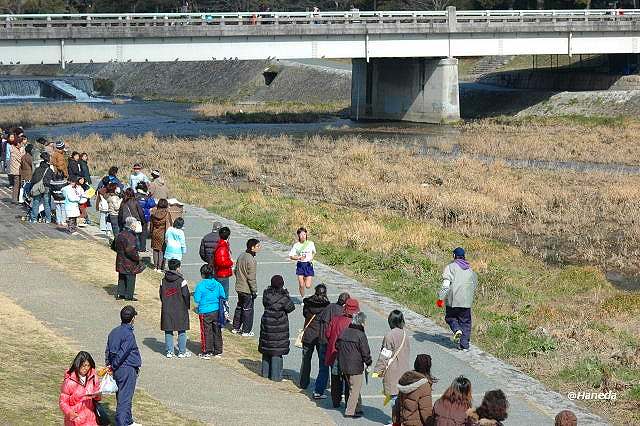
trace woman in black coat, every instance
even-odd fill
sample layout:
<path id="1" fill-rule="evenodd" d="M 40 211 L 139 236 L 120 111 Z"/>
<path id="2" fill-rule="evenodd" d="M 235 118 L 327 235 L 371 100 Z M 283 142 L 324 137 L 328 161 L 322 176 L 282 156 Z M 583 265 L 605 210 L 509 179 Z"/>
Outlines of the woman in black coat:
<path id="1" fill-rule="evenodd" d="M 124 228 L 124 223 L 127 217 L 132 217 L 141 223 L 140 231 L 142 231 L 146 225 L 146 219 L 143 210 L 135 196 L 135 191 L 131 188 L 127 188 L 124 193 L 124 197 L 118 212 L 118 224 L 120 229 Z M 143 232 L 136 232 L 137 243 L 138 251 L 143 247 L 142 240 Z"/>
<path id="2" fill-rule="evenodd" d="M 176 259 L 171 259 L 168 263 L 168 271 L 166 271 L 159 290 L 159 294 L 162 305 L 161 308 L 161 328 L 165 333 L 166 355 L 168 359 L 174 357 L 174 343 L 173 336 L 174 331 L 178 331 L 178 358 L 184 358 L 190 356 L 190 353 L 186 351 L 186 330 L 189 330 L 190 293 L 186 281 L 179 270 L 180 266 L 180 261 Z"/>
<path id="3" fill-rule="evenodd" d="M 261 319 L 260 336 L 258 349 L 262 356 L 262 377 L 268 377 L 274 381 L 282 381 L 283 360 L 282 356 L 289 353 L 289 327 L 288 314 L 294 311 L 295 307 L 290 297 L 288 292 L 284 287 L 284 281 L 281 275 L 274 275 L 271 279 L 271 285 L 263 292 L 263 300 L 264 312 Z"/>
<path id="4" fill-rule="evenodd" d="M 68 161 L 68 174 L 70 182 L 75 182 L 78 178 L 83 177 L 82 170 L 80 164 L 80 155 L 78 152 L 74 151 Z"/>
<path id="5" fill-rule="evenodd" d="M 80 155 L 80 159 L 79 163 L 83 178 L 84 177 L 87 184 L 92 185 L 91 175 L 88 164 L 88 155 L 87 153 L 83 153 Z"/>

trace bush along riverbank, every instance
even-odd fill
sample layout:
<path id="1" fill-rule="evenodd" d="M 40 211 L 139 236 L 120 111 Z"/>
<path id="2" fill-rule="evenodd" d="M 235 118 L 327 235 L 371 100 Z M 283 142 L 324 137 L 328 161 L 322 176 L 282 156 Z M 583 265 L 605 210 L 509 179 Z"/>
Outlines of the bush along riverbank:
<path id="1" fill-rule="evenodd" d="M 474 343 L 564 393 L 579 389 L 617 392 L 616 402 L 584 401 L 585 406 L 621 425 L 639 423 L 640 402 L 640 293 L 627 293 L 610 285 L 598 267 L 561 265 L 551 266 L 529 244 L 524 251 L 516 246 L 522 235 L 564 237 L 584 263 L 600 249 L 582 236 L 581 227 L 622 229 L 627 218 L 611 214 L 611 224 L 603 225 L 597 219 L 608 214 L 606 198 L 617 194 L 615 209 L 631 213 L 637 198 L 620 190 L 622 183 L 613 176 L 511 169 L 502 164 L 488 165 L 468 159 L 451 162 L 436 161 L 418 154 L 410 147 L 366 142 L 356 137 L 330 140 L 319 137 L 301 140 L 286 138 L 163 140 L 150 135 L 139 138 L 116 137 L 108 140 L 92 137 L 69 141 L 71 148 L 88 152 L 100 172 L 115 164 L 125 171 L 135 157 L 146 160 L 149 167 L 159 168 L 172 184 L 174 195 L 183 201 L 207 208 L 288 243 L 298 225 L 308 226 L 319 250 L 319 260 L 335 267 L 394 299 L 442 323 L 442 311 L 434 306 L 442 268 L 450 259 L 452 247 L 464 245 L 480 280 L 475 306 Z M 640 178 L 624 176 L 625 188 Z M 299 151 L 308 153 L 300 165 Z M 614 248 L 620 256 L 627 247 Z"/>
<path id="2" fill-rule="evenodd" d="M 332 119 L 337 116 L 349 117 L 349 104 L 342 102 L 315 104 L 305 104 L 289 102 L 271 102 L 269 103 L 235 104 L 231 103 L 206 103 L 194 106 L 191 111 L 196 112 L 198 118 L 202 120 L 236 123 L 309 123 Z"/>

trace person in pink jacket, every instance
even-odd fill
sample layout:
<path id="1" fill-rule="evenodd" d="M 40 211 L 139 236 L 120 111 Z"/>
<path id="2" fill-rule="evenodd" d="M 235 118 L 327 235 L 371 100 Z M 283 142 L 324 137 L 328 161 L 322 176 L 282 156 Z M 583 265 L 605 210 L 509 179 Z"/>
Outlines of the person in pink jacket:
<path id="1" fill-rule="evenodd" d="M 95 363 L 91 356 L 88 352 L 80 351 L 77 355 L 68 371 L 66 372 L 64 380 L 62 384 L 59 400 L 59 405 L 61 410 L 64 414 L 64 426 L 93 426 L 97 425 L 94 401 L 101 398 L 99 391 L 100 387 L 100 381 L 96 374 Z"/>

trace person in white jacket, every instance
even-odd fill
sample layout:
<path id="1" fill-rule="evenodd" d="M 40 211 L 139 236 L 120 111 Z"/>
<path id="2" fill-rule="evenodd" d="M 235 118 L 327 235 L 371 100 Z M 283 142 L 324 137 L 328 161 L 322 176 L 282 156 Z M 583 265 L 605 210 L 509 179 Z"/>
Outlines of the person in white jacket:
<path id="1" fill-rule="evenodd" d="M 64 207 L 67 220 L 67 224 L 68 232 L 73 235 L 77 235 L 77 220 L 80 214 L 79 204 L 87 201 L 86 200 L 85 192 L 82 187 L 78 184 L 78 180 L 83 178 L 78 178 L 77 180 L 64 187 L 61 192 L 64 196 Z"/>
<path id="2" fill-rule="evenodd" d="M 453 252 L 454 260 L 444 268 L 442 286 L 438 296 L 438 307 L 445 305 L 445 320 L 453 332 L 453 341 L 458 345 L 458 350 L 468 350 L 472 325 L 472 320 L 471 309 L 477 284 L 477 276 L 465 258 L 465 252 L 462 247 L 458 247 Z"/>

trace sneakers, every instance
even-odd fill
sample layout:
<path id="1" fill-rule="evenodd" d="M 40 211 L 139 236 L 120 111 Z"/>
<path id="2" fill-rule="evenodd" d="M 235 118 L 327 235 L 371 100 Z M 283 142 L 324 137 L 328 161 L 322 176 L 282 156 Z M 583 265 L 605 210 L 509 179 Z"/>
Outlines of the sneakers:
<path id="1" fill-rule="evenodd" d="M 132 423 L 128 426 L 142 426 L 141 424 L 134 422 L 135 423 Z"/>
<path id="2" fill-rule="evenodd" d="M 313 399 L 316 400 L 322 400 L 327 398 L 328 397 L 324 394 L 315 393 L 314 391 L 313 395 Z"/>
<path id="3" fill-rule="evenodd" d="M 248 332 L 250 333 L 242 333 L 241 336 L 244 337 L 253 337 L 256 335 L 252 332 Z"/>
<path id="4" fill-rule="evenodd" d="M 190 358 L 192 356 L 191 352 L 187 351 L 186 352 L 178 354 L 178 358 Z"/>
<path id="5" fill-rule="evenodd" d="M 197 356 L 200 358 L 204 360 L 210 360 L 211 358 L 211 354 L 205 353 L 201 353 Z"/>
<path id="6" fill-rule="evenodd" d="M 462 331 L 460 330 L 456 330 L 452 338 L 453 342 L 455 343 L 459 343 L 462 336 Z"/>
<path id="7" fill-rule="evenodd" d="M 174 353 L 172 352 L 167 352 L 166 354 L 166 358 L 172 358 L 174 357 Z"/>
<path id="8" fill-rule="evenodd" d="M 222 359 L 222 354 L 216 354 L 218 355 L 214 355 L 213 358 L 218 359 Z"/>
<path id="9" fill-rule="evenodd" d="M 230 331 L 234 334 L 242 334 L 241 331 L 242 330 L 237 329 L 233 329 Z"/>

